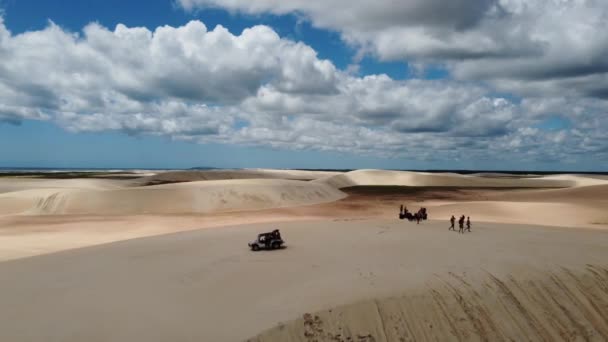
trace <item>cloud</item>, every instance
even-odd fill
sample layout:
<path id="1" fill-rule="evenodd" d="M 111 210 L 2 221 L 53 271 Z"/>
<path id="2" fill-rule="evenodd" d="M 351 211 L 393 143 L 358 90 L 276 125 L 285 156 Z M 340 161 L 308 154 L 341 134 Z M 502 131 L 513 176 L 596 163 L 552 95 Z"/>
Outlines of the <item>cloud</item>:
<path id="1" fill-rule="evenodd" d="M 441 0 L 419 0 L 397 1 L 392 0 L 364 1 L 334 0 L 321 2 L 301 0 L 255 0 L 251 1 L 229 0 L 178 0 L 178 3 L 188 10 L 199 7 L 216 7 L 253 14 L 269 12 L 280 15 L 295 12 L 300 12 L 308 17 L 318 26 L 344 29 L 349 30 L 376 30 L 410 21 L 413 25 L 429 22 L 441 27 L 464 29 L 475 25 L 481 16 L 495 5 L 496 0 L 454 0 L 447 3 Z"/>
<path id="2" fill-rule="evenodd" d="M 271 87 L 262 87 L 256 97 L 250 97 L 243 104 L 242 108 L 259 116 L 273 114 L 277 116 L 303 115 L 320 120 L 331 121 L 337 123 L 349 123 L 372 128 L 384 128 L 389 127 L 398 132 L 408 133 L 415 132 L 440 132 L 470 135 L 494 135 L 507 130 L 508 123 L 518 116 L 517 108 L 504 99 L 490 97 L 483 88 L 457 82 L 416 80 L 396 81 L 385 75 L 373 75 L 359 78 L 341 74 L 337 87 L 341 90 L 335 94 L 314 95 L 308 94 L 288 94 Z"/>
<path id="3" fill-rule="evenodd" d="M 0 59 L 4 62 L 0 66 L 0 97 L 6 102 L 2 113 L 12 110 L 14 118 L 32 118 L 33 114 L 26 109 L 35 107 L 46 112 L 71 113 L 106 113 L 110 110 L 113 115 L 154 112 L 172 101 L 180 101 L 185 104 L 238 104 L 245 98 L 255 94 L 261 85 L 270 83 L 286 92 L 312 93 L 317 92 L 333 93 L 335 68 L 330 62 L 318 59 L 314 50 L 303 44 L 281 39 L 272 29 L 262 26 L 248 28 L 236 37 L 220 25 L 210 32 L 202 22 L 194 21 L 177 28 L 166 26 L 157 28 L 154 32 L 144 28 L 129 28 L 118 24 L 113 32 L 97 24 L 91 24 L 85 27 L 82 34 L 68 32 L 52 23 L 44 30 L 28 32 L 12 36 L 0 20 Z M 198 107 L 192 105 L 188 111 L 199 112 Z M 149 106 L 157 102 L 161 105 Z"/>
<path id="4" fill-rule="evenodd" d="M 6 122 L 14 124 L 19 124 L 23 119 L 38 120 L 43 120 L 49 117 L 38 109 L 34 108 L 28 108 L 12 106 L 0 103 L 0 122 Z"/>
<path id="5" fill-rule="evenodd" d="M 97 24 L 91 24 L 84 29 L 83 36 L 65 31 L 53 24 L 41 31 L 28 32 L 11 37 L 4 26 L 0 27 L 2 37 L 0 51 L 3 63 L 0 73 L 4 84 L 24 91 L 33 96 L 38 90 L 51 92 L 43 95 L 47 100 L 49 107 L 58 107 L 62 97 L 73 95 L 81 99 L 86 99 L 89 108 L 104 101 L 101 95 L 90 99 L 74 92 L 80 91 L 90 96 L 94 90 L 113 90 L 137 101 L 161 98 L 168 98 L 222 103 L 237 102 L 253 93 L 269 79 L 281 87 L 291 91 L 331 91 L 333 68 L 330 62 L 318 60 L 315 51 L 305 45 L 280 39 L 272 29 L 264 26 L 257 26 L 244 30 L 240 36 L 233 35 L 220 25 L 209 32 L 202 22 L 193 21 L 184 26 L 176 28 L 166 26 L 157 28 L 154 33 L 144 28 L 129 28 L 119 24 L 113 32 Z M 308 77 L 302 77 L 297 72 L 305 72 Z M 20 78 L 29 72 L 33 77 Z"/>
<path id="6" fill-rule="evenodd" d="M 112 30 L 95 23 L 86 26 L 82 32 L 70 32 L 52 23 L 41 30 L 12 35 L 0 21 L 0 121 L 17 123 L 21 120 L 52 120 L 71 131 L 120 131 L 133 135 L 141 134 L 165 136 L 183 140 L 294 149 L 328 150 L 368 155 L 421 160 L 450 160 L 466 158 L 490 159 L 505 155 L 542 159 L 544 149 L 555 154 L 554 158 L 566 159 L 566 154 L 594 153 L 605 159 L 608 143 L 601 135 L 608 128 L 601 116 L 606 112 L 603 100 L 575 97 L 532 97 L 517 101 L 496 95 L 495 91 L 479 82 L 456 80 L 395 80 L 386 75 L 371 75 L 359 77 L 337 69 L 331 61 L 320 59 L 311 46 L 280 37 L 268 26 L 255 26 L 234 34 L 219 26 L 211 30 L 198 20 L 179 27 L 162 26 L 154 30 L 118 25 Z M 548 132 L 535 128 L 539 122 L 556 113 L 574 118 L 572 128 Z M 553 145 L 568 146 L 559 150 Z"/>
<path id="7" fill-rule="evenodd" d="M 370 51 L 381 60 L 398 60 L 416 64 L 445 64 L 456 78 L 467 80 L 483 80 L 504 87 L 508 82 L 508 90 L 523 95 L 551 90 L 553 94 L 570 88 L 572 83 L 592 79 L 594 83 L 593 87 L 587 86 L 579 91 L 581 96 L 608 98 L 608 61 L 605 57 L 608 51 L 608 2 L 601 0 L 448 0 L 375 0 L 361 1 L 339 0 L 316 1 L 300 0 L 177 0 L 185 9 L 216 7 L 253 14 L 264 13 L 284 14 L 289 13 L 300 13 L 318 27 L 339 31 L 345 41 L 366 51 Z"/>
<path id="8" fill-rule="evenodd" d="M 369 47 L 382 59 L 428 58 L 451 59 L 493 57 L 499 57 L 505 54 L 538 54 L 541 46 L 527 37 L 526 32 L 522 32 L 520 27 L 508 27 L 514 22 L 515 7 L 522 7 L 518 0 L 453 0 L 448 2 L 441 0 L 410 0 L 400 1 L 388 0 L 366 1 L 332 0 L 324 1 L 288 0 L 177 0 L 186 9 L 213 7 L 252 14 L 267 13 L 279 14 L 300 13 L 306 17 L 317 27 L 332 29 L 341 32 L 345 40 L 363 47 Z"/>

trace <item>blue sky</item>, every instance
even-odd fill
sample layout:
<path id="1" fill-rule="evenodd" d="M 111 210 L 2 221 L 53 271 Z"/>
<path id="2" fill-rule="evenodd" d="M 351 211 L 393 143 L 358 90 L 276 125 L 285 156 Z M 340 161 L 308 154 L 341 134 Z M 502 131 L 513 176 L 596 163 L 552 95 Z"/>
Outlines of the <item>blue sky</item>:
<path id="1" fill-rule="evenodd" d="M 177 101 L 187 108 L 199 105 L 219 107 L 215 115 L 231 112 L 237 113 L 211 129 L 204 123 L 185 118 L 180 132 L 171 126 L 176 124 L 165 111 L 141 119 L 143 124 L 116 123 L 110 108 L 99 114 L 108 116 L 103 124 L 90 122 L 98 108 L 78 107 L 75 113 L 65 109 L 49 111 L 49 107 L 8 103 L 8 108 L 22 114 L 11 114 L 3 121 L 0 109 L 0 153 L 0 167 L 32 167 L 185 168 L 197 166 L 232 167 L 441 169 L 513 169 L 598 170 L 602 168 L 591 151 L 604 151 L 603 142 L 588 142 L 575 124 L 581 118 L 592 120 L 606 109 L 604 104 L 583 94 L 568 101 L 583 109 L 570 114 L 553 94 L 539 94 L 514 80 L 505 83 L 493 76 L 479 78 L 466 57 L 460 57 L 447 45 L 434 51 L 420 50 L 397 39 L 394 44 L 381 44 L 388 34 L 370 25 L 357 26 L 338 17 L 335 22 L 294 0 L 294 6 L 304 6 L 297 11 L 264 9 L 264 0 L 259 0 L 262 10 L 255 12 L 238 8 L 223 9 L 222 0 L 209 0 L 216 8 L 203 7 L 187 10 L 174 1 L 65 0 L 60 3 L 40 0 L 0 0 L 5 26 L 17 44 L 25 44 L 16 38 L 24 33 L 49 34 L 50 21 L 59 26 L 62 34 L 77 33 L 76 46 L 83 37 L 83 28 L 93 22 L 112 32 L 119 23 L 129 28 L 144 26 L 151 32 L 161 26 L 181 27 L 193 20 L 202 21 L 210 32 L 219 24 L 237 38 L 246 28 L 266 24 L 284 41 L 301 42 L 316 53 L 314 68 L 338 81 L 327 87 L 327 103 L 320 114 L 317 108 L 308 108 L 321 96 L 305 90 L 288 90 L 272 93 L 287 83 L 271 83 L 248 87 L 237 104 L 232 97 L 208 98 L 208 91 L 199 98 L 181 98 L 173 92 L 147 101 L 146 106 L 159 106 Z M 292 118 L 293 125 L 316 127 L 322 122 L 334 123 L 335 134 L 312 136 L 277 126 L 281 116 Z M 261 95 L 263 90 L 302 105 L 302 109 L 267 107 Z M 351 124 L 348 135 L 370 138 L 369 143 L 353 138 L 352 149 L 340 136 L 338 115 Z M 204 125 L 203 131 L 227 132 L 225 137 L 190 136 L 189 126 Z M 556 155 L 577 148 L 589 150 L 573 159 Z M 7 79 L 5 84 L 8 89 L 30 89 Z M 544 143 L 552 155 L 533 150 Z M 328 59 L 338 71 L 332 71 L 320 63 Z M 315 75 L 304 74 L 295 82 L 304 82 Z M 267 131 L 287 129 L 269 138 Z M 566 150 L 555 147 L 566 142 L 571 145 Z M 159 128 L 141 127 L 153 121 Z M 340 89 L 341 94 L 333 96 L 330 89 Z M 390 151 L 383 151 L 383 143 L 391 146 Z M 231 82 L 226 89 L 242 86 Z M 281 61 L 293 55 L 277 56 Z M 44 64 L 46 56 L 36 56 Z M 362 48 L 367 52 L 357 59 Z M 48 86 L 37 84 L 36 89 Z"/>
<path id="2" fill-rule="evenodd" d="M 274 28 L 280 35 L 291 39 L 304 41 L 315 48 L 321 58 L 330 58 L 338 67 L 344 67 L 348 65 L 353 51 L 342 43 L 338 34 L 323 30 L 313 29 L 308 23 L 299 23 L 296 17 L 292 15 L 281 16 L 269 15 L 261 15 L 249 16 L 235 13 L 231 14 L 225 10 L 209 9 L 203 11 L 187 12 L 177 6 L 170 0 L 133 0 L 129 1 L 113 0 L 92 0 L 86 1 L 70 0 L 62 1 L 60 6 L 57 2 L 37 0 L 3 0 L 6 26 L 14 33 L 44 29 L 48 25 L 49 20 L 74 32 L 78 32 L 89 23 L 96 22 L 113 29 L 117 24 L 124 24 L 128 26 L 143 26 L 152 30 L 162 25 L 180 26 L 194 19 L 202 20 L 210 29 L 220 24 L 234 33 L 240 33 L 243 29 L 256 25 L 268 25 Z"/>
<path id="3" fill-rule="evenodd" d="M 28 122 L 20 125 L 0 124 L 1 143 L 15 148 L 0 150 L 0 167 L 92 167 L 111 168 L 115 167 L 182 168 L 201 166 L 233 167 L 322 168 L 399 168 L 405 165 L 401 161 L 364 157 L 348 154 L 294 151 L 238 146 L 201 144 L 173 141 L 169 138 L 144 136 L 132 137 L 119 133 L 69 133 L 48 122 Z M 89 23 L 97 22 L 111 29 L 120 23 L 130 26 L 144 26 L 152 29 L 163 25 L 180 26 L 195 18 L 201 20 L 210 28 L 220 24 L 235 34 L 250 26 L 262 24 L 271 26 L 284 37 L 305 42 L 315 48 L 321 58 L 331 59 L 339 68 L 346 68 L 351 62 L 355 52 L 342 42 L 337 33 L 313 28 L 307 23 L 299 23 L 295 16 L 258 15 L 254 16 L 231 14 L 226 11 L 211 9 L 194 13 L 184 11 L 169 0 L 87 0 L 64 0 L 60 6 L 57 2 L 39 0 L 3 0 L 0 4 L 4 9 L 6 26 L 15 34 L 42 29 L 48 25 L 49 20 L 73 32 L 78 32 Z M 407 63 L 378 63 L 367 57 L 362 64 L 361 73 L 387 73 L 396 78 L 405 78 L 407 74 Z"/>

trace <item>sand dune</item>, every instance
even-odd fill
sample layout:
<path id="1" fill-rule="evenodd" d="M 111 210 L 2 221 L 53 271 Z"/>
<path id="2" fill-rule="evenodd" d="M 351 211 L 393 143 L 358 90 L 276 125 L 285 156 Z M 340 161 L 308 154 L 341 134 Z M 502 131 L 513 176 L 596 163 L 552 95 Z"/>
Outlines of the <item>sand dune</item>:
<path id="1" fill-rule="evenodd" d="M 467 175 L 430 173 L 380 170 L 358 170 L 350 172 L 326 177 L 315 180 L 315 182 L 323 182 L 337 188 L 342 188 L 356 186 L 380 186 L 389 185 L 427 187 L 504 187 L 557 188 L 577 186 L 584 184 L 588 185 L 595 184 L 606 184 L 606 182 L 598 179 L 587 179 L 583 177 L 573 176 L 557 176 L 528 178 L 482 177 Z"/>
<path id="2" fill-rule="evenodd" d="M 282 170 L 261 170 L 223 170 L 166 172 L 150 177 L 145 177 L 135 180 L 78 179 L 58 180 L 11 178 L 0 180 L 0 215 L 19 214 L 35 215 L 64 214 L 126 215 L 151 213 L 158 214 L 209 213 L 236 210 L 252 210 L 323 203 L 339 200 L 347 196 L 338 189 L 356 186 L 372 186 L 393 185 L 415 187 L 438 187 L 481 188 L 485 187 L 510 188 L 564 188 L 543 191 L 511 193 L 487 199 L 498 202 L 513 201 L 554 201 L 568 202 L 570 198 L 595 200 L 601 201 L 607 190 L 608 180 L 571 175 L 564 175 L 529 178 L 487 177 L 377 170 L 361 170 L 344 173 Z M 158 183 L 171 183 L 149 186 Z M 302 180 L 286 180 L 286 178 Z"/>
<path id="3" fill-rule="evenodd" d="M 247 170 L 260 172 L 269 175 L 271 175 L 277 178 L 291 179 L 310 180 L 336 175 L 343 174 L 343 172 L 325 171 L 296 170 L 282 169 L 247 169 Z"/>
<path id="4" fill-rule="evenodd" d="M 580 175 L 570 174 L 566 174 L 562 175 L 556 175 L 544 176 L 543 179 L 554 181 L 560 181 L 571 182 L 572 184 L 571 186 L 579 187 L 584 186 L 605 185 L 608 184 L 608 180 L 604 178 L 595 176 Z"/>
<path id="5" fill-rule="evenodd" d="M 608 181 L 599 177 L 571 175 L 549 176 L 460 175 L 368 170 L 340 173 L 313 173 L 309 171 L 245 170 L 241 172 L 226 171 L 165 173 L 162 177 L 122 181 L 88 179 L 62 180 L 0 179 L 0 341 L 240 341 L 260 333 L 253 341 L 353 341 L 497 340 L 605 340 L 608 336 L 608 231 L 580 227 L 608 228 Z M 282 251 L 251 253 L 245 246 L 257 233 L 280 227 L 288 247 Z M 402 202 L 411 210 L 426 206 L 432 219 L 418 225 L 395 218 Z M 448 231 L 447 220 L 451 214 L 472 216 L 474 232 L 463 235 Z M 521 226 L 514 223 L 578 227 L 574 229 Z"/>
<path id="6" fill-rule="evenodd" d="M 605 228 L 608 224 L 608 185 L 600 182 L 601 185 L 588 185 L 597 183 L 583 178 L 573 180 L 579 186 L 559 189 L 540 189 L 509 191 L 496 191 L 484 194 L 483 192 L 478 195 L 483 201 L 473 199 L 461 201 L 429 201 L 424 204 L 430 207 L 434 219 L 448 220 L 451 215 L 471 215 L 476 221 L 536 224 L 567 227 L 582 227 Z"/>
<path id="7" fill-rule="evenodd" d="M 560 189 L 532 190 L 509 192 L 493 195 L 491 199 L 500 199 L 506 201 L 523 201 L 546 202 L 579 202 L 602 201 L 608 201 L 608 184 L 604 183 L 602 183 L 595 185 L 589 185 Z"/>
<path id="8" fill-rule="evenodd" d="M 10 177 L 3 178 L 0 178 L 0 194 L 10 192 L 39 189 L 92 189 L 97 190 L 114 189 L 130 185 L 129 181 L 102 179 L 40 179 L 32 178 Z"/>
<path id="9" fill-rule="evenodd" d="M 434 279 L 425 290 L 412 291 L 404 296 L 366 301 L 313 314 L 306 313 L 299 319 L 268 331 L 247 341 L 251 342 L 366 341 L 382 342 L 399 341 L 545 341 L 608 340 L 608 268 L 589 264 L 584 271 L 573 271 L 565 269 L 528 276 L 498 278 L 488 272 L 481 282 L 452 273 Z"/>
<path id="10" fill-rule="evenodd" d="M 302 180 L 310 180 L 340 174 L 336 172 L 310 171 L 290 170 L 254 169 L 246 169 L 222 170 L 203 170 L 181 171 L 162 172 L 152 176 L 142 178 L 138 180 L 138 184 L 154 184 L 176 182 L 187 182 L 209 180 L 246 179 L 279 179 Z"/>
<path id="11" fill-rule="evenodd" d="M 608 222 L 608 213 L 606 209 L 607 205 L 596 204 L 592 206 L 568 203 L 519 202 L 501 201 L 468 201 L 451 203 L 437 202 L 425 202 L 433 219 L 448 221 L 453 214 L 457 217 L 461 215 L 470 216 L 473 222 L 498 222 L 524 224 L 533 224 L 563 227 L 607 228 Z"/>
<path id="12" fill-rule="evenodd" d="M 366 218 L 395 218 L 399 205 L 406 204 L 411 211 L 427 206 L 431 219 L 447 222 L 451 215 L 471 216 L 475 228 L 480 222 L 498 222 L 601 229 L 608 228 L 608 186 L 606 180 L 573 175 L 550 176 L 531 179 L 544 185 L 557 185 L 568 185 L 573 187 L 554 189 L 519 189 L 506 191 L 504 187 L 486 189 L 484 185 L 496 183 L 497 176 L 479 177 L 442 174 L 365 170 L 346 173 L 321 173 L 317 175 L 312 171 L 266 170 L 252 170 L 268 176 L 276 172 L 275 177 L 287 177 L 320 178 L 315 181 L 303 181 L 275 179 L 238 179 L 214 181 L 194 181 L 151 186 L 135 185 L 132 180 L 118 181 L 91 179 L 52 180 L 17 178 L 0 178 L 0 184 L 17 191 L 0 193 L 0 243 L 4 248 L 0 253 L 0 259 L 10 259 L 126 239 L 192 229 L 191 222 L 196 222 L 201 228 L 244 223 L 304 220 Z M 408 184 L 408 187 L 360 187 L 345 189 L 349 196 L 335 188 L 355 184 Z M 521 176 L 499 180 L 504 186 L 518 188 Z M 162 223 L 172 220 L 161 215 L 186 216 L 173 225 Z M 104 219 L 115 221 L 112 226 L 96 223 Z M 74 215 L 79 215 L 82 225 L 72 224 Z M 145 220 L 133 219 L 132 215 L 145 215 L 151 218 Z M 466 185 L 452 187 L 453 182 Z"/>
<path id="13" fill-rule="evenodd" d="M 313 183 L 324 183 L 340 189 L 371 186 L 390 186 L 395 185 L 420 188 L 430 187 L 436 189 L 416 199 L 416 194 L 409 195 L 410 201 L 404 202 L 412 207 L 428 207 L 432 219 L 447 220 L 453 215 L 472 216 L 474 221 L 519 223 L 524 224 L 535 224 L 568 227 L 591 227 L 598 228 L 608 226 L 608 182 L 602 179 L 576 175 L 563 175 L 516 177 L 507 177 L 488 174 L 483 176 L 473 175 L 441 174 L 376 170 L 360 170 L 318 179 Z M 459 199 L 451 200 L 434 200 L 433 195 L 440 199 L 444 197 L 456 197 L 451 194 L 443 195 L 441 189 L 451 187 L 460 189 L 475 188 L 521 188 L 522 190 L 507 191 L 489 190 L 485 193 L 481 190 L 470 194 L 462 193 Z M 399 199 L 398 188 L 392 194 L 393 202 Z M 371 193 L 369 205 L 381 205 L 372 201 L 373 193 Z M 391 200 L 391 195 L 385 197 Z M 395 209 L 399 205 L 395 202 Z"/>
<path id="14" fill-rule="evenodd" d="M 202 213 L 242 210 L 252 210 L 279 207 L 308 205 L 338 200 L 347 195 L 325 184 L 273 179 L 257 179 L 253 180 L 241 179 L 237 180 L 207 181 L 167 184 L 154 186 L 111 189 L 112 190 L 52 189 L 30 190 L 0 194 L 0 214 L 21 213 L 33 215 L 64 214 L 125 215 L 150 213 L 157 214 Z"/>
<path id="15" fill-rule="evenodd" d="M 343 309 L 344 314 L 335 318 L 335 324 L 323 313 L 319 315 L 328 333 L 339 325 L 357 334 L 375 334 L 377 313 L 367 310 L 366 300 L 378 298 L 386 328 L 399 337 L 408 332 L 417 338 L 431 329 L 420 325 L 427 319 L 433 325 L 431 340 L 455 340 L 449 324 L 457 321 L 455 329 L 463 340 L 478 340 L 477 331 L 485 330 L 489 341 L 498 336 L 519 336 L 529 318 L 539 329 L 550 330 L 540 336 L 530 329 L 531 340 L 549 340 L 561 332 L 586 332 L 590 340 L 601 340 L 606 310 L 606 276 L 593 281 L 586 265 L 597 265 L 596 272 L 608 269 L 608 232 L 601 231 L 490 224 L 476 226 L 474 233 L 462 235 L 448 231 L 443 223 L 406 224 L 396 220 L 343 220 L 272 224 L 281 229 L 288 246 L 282 251 L 252 253 L 245 245 L 257 232 L 269 229 L 268 223 L 200 230 L 127 241 L 0 263 L 0 341 L 215 341 L 239 341 L 308 313 L 320 312 L 352 303 L 365 303 Z M 556 274 L 558 284 L 543 276 L 546 271 Z M 490 277 L 488 273 L 505 283 L 505 288 Z M 575 278 L 561 271 L 562 267 L 571 271 Z M 291 341 L 306 340 L 296 334 Z M 439 292 L 437 303 L 431 289 Z M 284 323 L 286 331 L 291 331 L 291 324 Z M 133 220 L 130 225 L 146 225 Z M 359 331 L 351 325 L 360 322 Z M 279 337 L 273 341 L 290 341 Z M 381 298 L 397 297 L 394 301 Z"/>

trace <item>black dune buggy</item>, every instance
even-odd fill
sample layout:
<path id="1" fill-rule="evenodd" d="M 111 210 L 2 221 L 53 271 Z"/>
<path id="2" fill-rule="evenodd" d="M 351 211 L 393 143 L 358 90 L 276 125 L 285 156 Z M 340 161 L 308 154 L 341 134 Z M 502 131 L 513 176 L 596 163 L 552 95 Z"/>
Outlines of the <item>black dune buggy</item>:
<path id="1" fill-rule="evenodd" d="M 258 235 L 257 239 L 249 243 L 248 244 L 252 251 L 258 251 L 262 249 L 270 250 L 275 249 L 279 249 L 283 247 L 284 243 L 282 238 L 278 229 L 268 233 L 263 233 Z"/>

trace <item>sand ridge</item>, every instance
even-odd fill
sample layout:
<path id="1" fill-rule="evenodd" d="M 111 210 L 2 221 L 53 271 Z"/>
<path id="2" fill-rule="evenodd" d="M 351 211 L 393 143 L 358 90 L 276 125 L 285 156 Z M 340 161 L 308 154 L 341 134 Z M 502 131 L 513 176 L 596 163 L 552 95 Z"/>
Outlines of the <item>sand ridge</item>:
<path id="1" fill-rule="evenodd" d="M 229 211 L 234 210 L 252 210 L 290 206 L 297 206 L 335 201 L 347 196 L 339 190 L 323 184 L 277 179 L 235 179 L 233 180 L 205 181 L 157 185 L 152 186 L 97 190 L 91 189 L 51 189 L 29 190 L 0 194 L 0 205 L 5 204 L 0 208 L 0 213 L 22 213 L 31 215 L 42 214 L 76 214 L 119 215 L 152 213 L 156 214 L 201 213 Z"/>
<path id="2" fill-rule="evenodd" d="M 343 173 L 288 170 L 258 170 L 225 170 L 164 172 L 151 177 L 144 177 L 134 180 L 83 179 L 56 180 L 12 178 L 0 180 L 0 215 L 20 214 L 33 215 L 68 214 L 128 215 L 152 213 L 159 214 L 208 213 L 236 210 L 255 210 L 326 203 L 342 199 L 347 196 L 339 189 L 357 186 L 455 187 L 464 188 L 485 187 L 508 188 L 551 188 L 574 189 L 582 187 L 593 188 L 598 197 L 604 196 L 607 180 L 570 175 L 513 178 L 397 171 L 375 170 L 360 170 Z M 549 198 L 558 194 L 562 197 L 583 198 L 582 191 L 569 195 L 565 192 L 545 192 L 521 194 L 520 199 L 538 200 L 542 197 Z M 493 198 L 497 201 L 507 201 L 507 198 Z"/>
<path id="3" fill-rule="evenodd" d="M 119 180 L 97 179 L 42 179 L 19 177 L 4 177 L 0 179 L 0 194 L 5 193 L 28 190 L 47 189 L 88 189 L 95 190 L 116 189 L 124 186 L 128 186 L 129 182 Z"/>
<path id="4" fill-rule="evenodd" d="M 190 182 L 208 180 L 248 179 L 277 179 L 300 180 L 311 180 L 323 177 L 333 176 L 339 174 L 338 172 L 310 171 L 298 170 L 255 169 L 238 169 L 230 170 L 218 169 L 216 170 L 202 170 L 180 171 L 161 172 L 147 177 L 140 178 L 136 183 L 143 184 L 156 184 L 166 182 Z"/>
<path id="5" fill-rule="evenodd" d="M 432 173 L 401 171 L 375 170 L 357 170 L 349 172 L 325 177 L 315 180 L 315 182 L 323 182 L 338 188 L 357 186 L 382 186 L 390 185 L 424 187 L 494 187 L 560 188 L 590 185 L 608 184 L 605 180 L 572 175 L 543 176 L 531 177 L 497 177 L 470 175 L 462 175 L 450 173 Z"/>
<path id="6" fill-rule="evenodd" d="M 425 289 L 414 290 L 402 296 L 369 300 L 312 314 L 306 312 L 302 318 L 279 326 L 248 340 L 248 342 L 268 342 L 277 341 L 294 342 L 327 341 L 339 342 L 354 341 L 384 342 L 395 341 L 435 341 L 440 340 L 473 341 L 543 341 L 608 340 L 608 293 L 605 288 L 608 283 L 608 268 L 595 265 L 587 265 L 584 270 L 574 271 L 564 268 L 550 272 L 540 272 L 534 275 L 498 277 L 489 272 L 479 280 L 451 272 L 431 280 Z"/>

